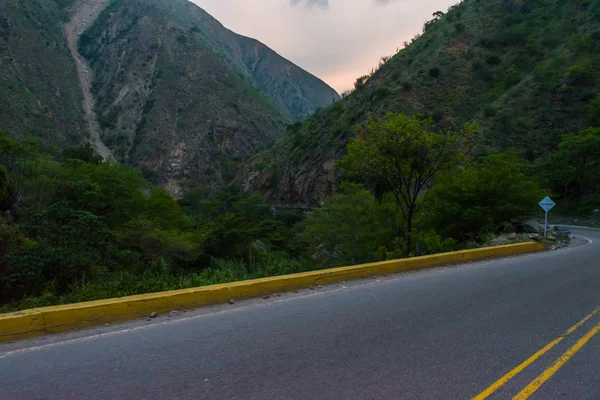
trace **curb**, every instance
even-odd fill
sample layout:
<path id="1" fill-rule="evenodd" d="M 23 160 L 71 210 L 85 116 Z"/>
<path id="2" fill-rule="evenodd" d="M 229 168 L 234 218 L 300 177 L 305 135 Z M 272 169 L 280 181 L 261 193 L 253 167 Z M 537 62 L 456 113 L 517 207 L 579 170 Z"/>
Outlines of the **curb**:
<path id="1" fill-rule="evenodd" d="M 39 308 L 4 314 L 0 314 L 0 343 L 29 338 L 140 318 L 148 315 L 152 312 L 163 313 L 175 310 L 189 309 L 225 303 L 233 299 L 241 300 L 295 290 L 304 289 L 317 285 L 329 284 L 434 267 L 440 267 L 468 262 L 535 252 L 546 250 L 544 246 L 534 242 L 462 251 L 412 258 L 308 272 L 296 274 L 172 291 L 65 305 Z"/>

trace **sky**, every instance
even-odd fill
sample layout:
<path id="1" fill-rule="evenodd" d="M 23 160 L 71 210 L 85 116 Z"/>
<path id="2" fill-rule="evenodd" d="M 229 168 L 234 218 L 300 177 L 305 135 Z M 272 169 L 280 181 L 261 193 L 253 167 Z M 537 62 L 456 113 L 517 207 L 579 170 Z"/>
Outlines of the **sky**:
<path id="1" fill-rule="evenodd" d="M 366 74 L 377 65 L 381 56 L 394 54 L 407 41 L 422 31 L 423 24 L 438 10 L 445 11 L 459 0 L 191 0 L 217 19 L 232 31 L 259 40 L 286 58 L 325 81 L 340 93 L 352 87 L 356 78 Z"/>

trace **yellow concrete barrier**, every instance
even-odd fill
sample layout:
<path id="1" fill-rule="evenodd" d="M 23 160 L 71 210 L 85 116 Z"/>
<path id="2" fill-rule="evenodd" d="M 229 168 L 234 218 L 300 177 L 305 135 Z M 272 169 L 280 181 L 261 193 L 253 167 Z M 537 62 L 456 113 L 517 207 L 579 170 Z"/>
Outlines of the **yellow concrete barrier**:
<path id="1" fill-rule="evenodd" d="M 534 252 L 545 250 L 545 247 L 537 243 L 523 243 L 519 244 L 446 253 L 414 258 L 389 261 L 267 278 L 181 290 L 125 297 L 59 306 L 40 308 L 5 314 L 0 314 L 0 342 L 5 342 L 66 331 L 141 318 L 152 312 L 162 313 L 174 310 L 188 309 L 224 303 L 232 299 L 246 299 L 283 292 L 307 288 L 315 285 L 328 284 L 427 268 L 436 267 Z"/>

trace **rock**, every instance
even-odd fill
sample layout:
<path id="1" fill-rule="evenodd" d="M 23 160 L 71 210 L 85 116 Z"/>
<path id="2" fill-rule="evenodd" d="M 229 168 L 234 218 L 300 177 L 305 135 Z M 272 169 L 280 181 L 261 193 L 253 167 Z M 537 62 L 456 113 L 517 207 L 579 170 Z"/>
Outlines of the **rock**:
<path id="1" fill-rule="evenodd" d="M 178 315 L 178 311 L 172 311 L 167 315 L 172 318 L 174 317 L 177 317 Z"/>
<path id="2" fill-rule="evenodd" d="M 318 289 L 322 289 L 322 285 L 318 285 Z"/>
<path id="3" fill-rule="evenodd" d="M 544 232 L 544 226 L 536 221 L 534 220 L 525 220 L 527 221 L 522 221 L 518 224 L 521 230 L 525 233 L 536 233 L 540 234 Z"/>
<path id="4" fill-rule="evenodd" d="M 234 299 L 230 299 L 228 303 L 232 305 L 235 304 L 235 300 Z"/>
<path id="5" fill-rule="evenodd" d="M 511 240 L 516 240 L 518 236 L 516 232 L 515 234 L 514 232 L 512 233 L 507 237 Z"/>
<path id="6" fill-rule="evenodd" d="M 151 318 L 155 318 L 159 315 L 155 312 L 151 312 L 153 313 L 150 313 L 149 317 Z"/>
<path id="7" fill-rule="evenodd" d="M 377 280 L 378 278 L 375 276 L 372 277 L 373 280 Z"/>
<path id="8" fill-rule="evenodd" d="M 536 233 L 534 234 L 529 234 L 527 235 L 529 239 L 536 240 L 537 242 L 540 238 L 540 235 Z"/>
<path id="9" fill-rule="evenodd" d="M 551 233 L 549 233 L 548 235 L 547 233 L 546 239 L 550 240 L 551 241 L 555 241 L 557 239 L 555 235 Z"/>

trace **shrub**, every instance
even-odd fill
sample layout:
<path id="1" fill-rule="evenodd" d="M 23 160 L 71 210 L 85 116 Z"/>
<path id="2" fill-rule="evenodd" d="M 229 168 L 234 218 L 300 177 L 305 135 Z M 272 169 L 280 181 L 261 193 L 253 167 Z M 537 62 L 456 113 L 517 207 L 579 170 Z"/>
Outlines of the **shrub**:
<path id="1" fill-rule="evenodd" d="M 379 86 L 374 93 L 373 98 L 375 101 L 380 100 L 390 95 L 392 92 L 390 88 L 386 86 Z"/>
<path id="2" fill-rule="evenodd" d="M 501 57 L 499 53 L 492 53 L 486 56 L 486 63 L 489 65 L 497 65 L 501 63 Z"/>
<path id="3" fill-rule="evenodd" d="M 429 75 L 434 78 L 439 78 L 441 72 L 440 68 L 436 67 L 434 67 L 429 69 Z"/>
<path id="4" fill-rule="evenodd" d="M 572 84 L 585 84 L 591 81 L 595 76 L 596 71 L 592 62 L 588 60 L 576 64 L 572 66 L 569 70 L 569 79 Z"/>

